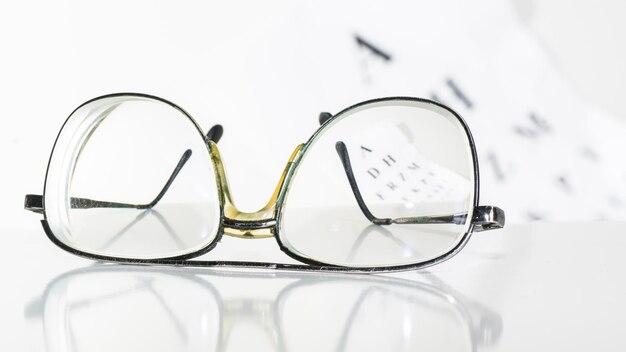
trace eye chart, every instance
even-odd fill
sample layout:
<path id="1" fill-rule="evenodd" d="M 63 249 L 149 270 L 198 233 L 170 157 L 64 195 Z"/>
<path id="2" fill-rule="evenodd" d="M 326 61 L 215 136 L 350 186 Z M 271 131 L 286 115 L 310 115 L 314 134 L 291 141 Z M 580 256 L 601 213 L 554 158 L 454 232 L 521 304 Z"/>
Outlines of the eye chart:
<path id="1" fill-rule="evenodd" d="M 613 124 L 578 98 L 560 75 L 557 68 L 517 19 L 508 5 L 486 0 L 480 5 L 446 1 L 433 5 L 400 1 L 359 3 L 359 11 L 318 28 L 317 45 L 324 46 L 319 72 L 325 72 L 323 79 L 326 83 L 324 94 L 329 106 L 335 106 L 349 91 L 364 99 L 382 95 L 406 95 L 421 96 L 444 103 L 459 112 L 469 124 L 476 142 L 480 166 L 481 188 L 481 203 L 498 205 L 506 210 L 508 219 L 514 222 L 539 220 L 558 221 L 621 219 L 626 218 L 626 171 L 618 152 L 626 146 L 618 134 L 624 135 L 626 128 L 618 122 Z M 350 12 L 348 6 L 337 12 Z"/>

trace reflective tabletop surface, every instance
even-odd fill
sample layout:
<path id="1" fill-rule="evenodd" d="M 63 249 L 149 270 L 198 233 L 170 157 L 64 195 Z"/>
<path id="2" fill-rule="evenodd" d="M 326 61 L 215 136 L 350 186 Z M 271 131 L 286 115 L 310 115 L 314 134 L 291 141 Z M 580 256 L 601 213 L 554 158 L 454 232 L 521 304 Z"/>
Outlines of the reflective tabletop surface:
<path id="1" fill-rule="evenodd" d="M 242 350 L 269 351 L 380 351 L 575 350 L 624 351 L 626 343 L 622 336 L 626 322 L 626 284 L 623 273 L 625 241 L 621 223 L 538 224 L 514 225 L 503 230 L 476 234 L 460 254 L 446 262 L 426 270 L 389 275 L 333 274 L 215 269 L 197 269 L 103 264 L 75 257 L 58 249 L 36 228 L 18 233 L 3 233 L 8 242 L 4 249 L 3 276 L 9 280 L 2 301 L 4 331 L 11 332 L 2 339 L 13 350 L 50 351 L 238 351 Z M 218 254 L 232 259 L 279 260 L 291 262 L 277 250 L 273 253 L 273 241 L 225 239 Z"/>

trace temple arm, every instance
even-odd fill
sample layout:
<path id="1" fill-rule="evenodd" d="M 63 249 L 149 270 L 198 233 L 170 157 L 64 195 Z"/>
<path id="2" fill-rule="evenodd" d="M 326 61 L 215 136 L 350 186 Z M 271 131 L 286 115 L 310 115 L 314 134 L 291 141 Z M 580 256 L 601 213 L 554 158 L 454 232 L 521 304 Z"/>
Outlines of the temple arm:
<path id="1" fill-rule="evenodd" d="M 473 215 L 471 220 L 474 225 L 474 231 L 482 231 L 503 228 L 505 223 L 505 213 L 501 208 L 493 206 L 478 206 L 474 208 Z M 433 216 L 403 217 L 393 219 L 391 223 L 402 224 L 429 224 L 442 223 L 465 224 L 468 213 L 464 212 L 451 215 Z"/>
<path id="2" fill-rule="evenodd" d="M 402 224 L 464 224 L 467 219 L 467 212 L 448 215 L 432 216 L 404 217 L 392 219 L 393 218 L 378 218 L 371 213 L 364 201 L 355 178 L 351 164 L 349 154 L 345 145 L 342 141 L 338 141 L 335 146 L 355 198 L 362 212 L 367 219 L 373 223 L 379 225 Z M 475 231 L 480 231 L 501 228 L 504 226 L 505 218 L 503 209 L 492 206 L 479 206 L 474 208 L 474 213 L 472 218 L 472 222 L 475 226 Z"/>
<path id="3" fill-rule="evenodd" d="M 94 200 L 93 199 L 72 197 L 70 199 L 70 207 L 73 208 L 85 209 L 98 208 L 124 208 L 145 209 L 149 209 L 155 206 L 162 198 L 168 190 L 182 168 L 192 155 L 191 149 L 187 149 L 184 153 L 167 181 L 155 198 L 151 202 L 142 204 L 135 204 L 115 202 Z M 25 209 L 28 210 L 39 213 L 43 213 L 43 197 L 40 195 L 34 195 L 30 194 L 25 196 Z"/>
<path id="4" fill-rule="evenodd" d="M 86 198 L 70 198 L 70 204 L 71 208 L 79 208 L 83 209 L 98 208 L 122 208 L 145 209 L 149 209 L 155 206 L 165 194 L 182 168 L 191 156 L 192 152 L 189 148 L 183 154 L 176 167 L 168 180 L 157 196 L 149 203 L 141 204 L 134 204 L 94 200 Z M 25 197 L 24 209 L 38 213 L 43 213 L 43 196 L 39 195 L 27 194 Z M 223 127 L 217 123 L 207 132 L 206 137 L 216 143 L 220 140 L 223 134 Z"/>
<path id="5" fill-rule="evenodd" d="M 392 224 L 393 220 L 389 218 L 383 218 L 383 219 L 375 217 L 370 211 L 364 201 L 355 179 L 351 165 L 349 154 L 345 145 L 342 141 L 338 141 L 335 146 L 338 154 L 342 163 L 344 170 L 348 179 L 350 186 L 358 204 L 362 212 L 368 220 L 375 224 L 380 225 L 387 225 Z"/>

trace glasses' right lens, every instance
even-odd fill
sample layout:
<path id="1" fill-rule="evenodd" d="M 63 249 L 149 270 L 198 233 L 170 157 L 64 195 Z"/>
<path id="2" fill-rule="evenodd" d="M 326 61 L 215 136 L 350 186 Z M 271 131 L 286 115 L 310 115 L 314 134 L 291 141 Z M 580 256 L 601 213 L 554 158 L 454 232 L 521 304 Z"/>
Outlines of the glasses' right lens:
<path id="1" fill-rule="evenodd" d="M 196 251 L 214 240 L 219 226 L 219 207 L 214 173 L 209 152 L 201 132 L 186 114 L 172 105 L 157 99 L 135 96 L 113 96 L 99 99 L 82 106 L 71 115 L 58 138 L 52 157 L 46 182 L 45 209 L 49 225 L 57 238 L 71 247 L 88 253 L 117 257 L 148 259 L 178 256 Z"/>
<path id="2" fill-rule="evenodd" d="M 289 187 L 281 216 L 280 239 L 287 248 L 305 258 L 331 264 L 353 267 L 386 267 L 420 263 L 443 256 L 454 248 L 468 231 L 475 199 L 475 180 L 473 151 L 469 135 L 460 119 L 448 109 L 426 101 L 395 99 L 372 102 L 349 109 L 324 126 L 307 147 Z"/>

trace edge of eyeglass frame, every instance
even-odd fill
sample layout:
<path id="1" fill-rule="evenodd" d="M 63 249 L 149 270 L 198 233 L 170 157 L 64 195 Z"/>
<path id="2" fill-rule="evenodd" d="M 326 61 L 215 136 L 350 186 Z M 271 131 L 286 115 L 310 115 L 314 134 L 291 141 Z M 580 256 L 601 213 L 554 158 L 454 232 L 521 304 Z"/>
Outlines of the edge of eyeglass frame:
<path id="1" fill-rule="evenodd" d="M 300 161 L 310 145 L 327 126 L 347 112 L 364 105 L 394 100 L 418 102 L 435 105 L 449 112 L 456 117 L 466 133 L 470 146 L 474 171 L 474 203 L 472 209 L 471 222 L 466 232 L 456 246 L 438 257 L 422 262 L 392 266 L 350 267 L 328 264 L 305 257 L 293 252 L 281 241 L 279 226 L 274 226 L 274 236 L 281 250 L 290 257 L 308 265 L 264 262 L 232 261 L 215 260 L 211 261 L 188 260 L 202 255 L 213 249 L 221 239 L 224 234 L 224 203 L 221 204 L 220 215 L 222 219 L 214 239 L 204 247 L 194 252 L 179 256 L 149 259 L 115 257 L 85 252 L 71 247 L 60 241 L 52 232 L 48 224 L 45 209 L 42 204 L 42 213 L 44 218 L 41 222 L 47 236 L 55 245 L 68 252 L 88 259 L 130 264 L 159 265 L 169 265 L 195 267 L 228 267 L 328 272 L 356 272 L 367 273 L 404 271 L 422 269 L 450 259 L 458 253 L 466 244 L 474 231 L 481 231 L 474 221 L 474 211 L 478 208 L 479 196 L 479 173 L 477 155 L 474 140 L 467 124 L 460 115 L 446 105 L 428 99 L 412 97 L 397 96 L 373 99 L 361 102 L 345 108 L 322 123 L 316 131 L 302 147 L 296 149 L 297 158 L 287 165 L 286 173 L 279 182 L 274 217 L 277 225 L 279 224 L 285 197 L 289 187 L 290 181 L 298 167 Z M 183 109 L 177 105 L 165 99 L 156 96 L 140 93 L 113 93 L 88 100 L 76 108 L 65 121 L 58 134 L 51 152 L 48 167 L 58 139 L 63 128 L 73 114 L 84 105 L 99 99 L 121 96 L 131 96 L 152 99 L 163 102 L 180 111 L 197 127 L 198 131 L 203 131 L 192 117 Z M 46 180 L 49 171 L 47 167 L 46 172 Z M 207 144 L 211 153 L 210 143 Z M 44 181 L 44 196 L 46 185 Z M 220 197 L 225 196 L 220 191 Z"/>
<path id="2" fill-rule="evenodd" d="M 423 262 L 383 267 L 350 267 L 330 266 L 344 269 L 332 271 L 369 272 L 392 272 L 423 269 L 450 259 L 463 249 L 475 231 L 478 232 L 493 229 L 501 228 L 504 224 L 504 212 L 499 208 L 492 206 L 479 207 L 479 187 L 480 189 L 478 159 L 474 139 L 467 123 L 458 113 L 446 105 L 429 99 L 403 96 L 395 96 L 372 99 L 354 104 L 342 110 L 334 115 L 330 114 L 320 118 L 320 126 L 307 141 L 301 149 L 297 159 L 294 163 L 294 167 L 289 170 L 286 179 L 286 185 L 282 185 L 276 207 L 275 219 L 277 224 L 280 224 L 284 202 L 289 186 L 290 179 L 294 176 L 300 162 L 313 142 L 331 124 L 346 113 L 365 105 L 389 101 L 417 102 L 434 105 L 452 114 L 462 126 L 467 137 L 471 152 L 474 175 L 474 202 L 469 214 L 470 224 L 466 232 L 456 246 L 439 256 Z M 280 226 L 275 227 L 275 236 L 281 250 L 294 259 L 321 268 L 328 268 L 327 264 L 302 256 L 292 251 L 281 241 Z M 489 221 L 490 217 L 498 221 L 493 222 Z M 502 226 L 498 226 L 500 222 Z"/>

